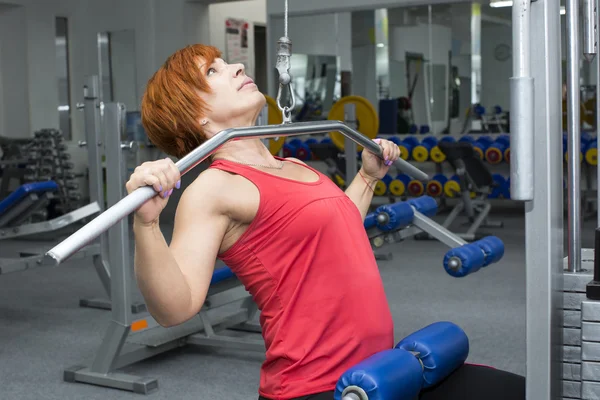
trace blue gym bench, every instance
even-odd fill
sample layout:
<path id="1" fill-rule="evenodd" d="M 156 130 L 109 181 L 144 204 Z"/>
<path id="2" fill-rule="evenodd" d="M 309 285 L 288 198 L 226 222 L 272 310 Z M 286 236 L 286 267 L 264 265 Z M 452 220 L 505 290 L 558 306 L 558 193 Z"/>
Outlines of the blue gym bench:
<path id="1" fill-rule="evenodd" d="M 20 237 L 55 231 L 94 214 L 98 213 L 100 209 L 97 203 L 95 202 L 66 214 L 51 220 L 35 223 L 23 224 L 33 213 L 46 205 L 53 198 L 53 194 L 60 189 L 54 181 L 45 181 L 25 184 L 21 186 L 0 202 L 0 240 Z"/>
<path id="2" fill-rule="evenodd" d="M 100 211 L 99 206 L 95 202 L 64 215 L 48 221 L 33 223 L 23 223 L 36 211 L 46 206 L 53 197 L 54 193 L 60 189 L 54 181 L 45 181 L 25 184 L 18 188 L 0 202 L 0 240 L 14 239 L 20 237 L 55 231 Z M 22 253 L 20 258 L 0 258 L 0 274 L 4 274 L 22 271 L 39 266 L 44 252 L 34 253 Z M 78 259 L 87 257 L 98 252 L 98 246 L 93 245 L 85 248 L 76 255 Z"/>

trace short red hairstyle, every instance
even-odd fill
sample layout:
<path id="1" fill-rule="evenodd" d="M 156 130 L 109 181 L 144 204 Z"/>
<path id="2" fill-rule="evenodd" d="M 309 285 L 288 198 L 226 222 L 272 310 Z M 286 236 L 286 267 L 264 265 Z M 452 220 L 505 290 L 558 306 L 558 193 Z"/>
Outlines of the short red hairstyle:
<path id="1" fill-rule="evenodd" d="M 141 112 L 142 124 L 150 141 L 165 153 L 181 158 L 204 142 L 206 138 L 204 130 L 199 121 L 208 109 L 208 105 L 199 97 L 198 92 L 209 92 L 210 88 L 206 80 L 206 76 L 199 71 L 199 60 L 211 63 L 217 58 L 221 57 L 221 53 L 216 47 L 197 44 L 188 46 L 179 50 L 169 57 L 166 61 L 149 80 L 141 104 Z"/>

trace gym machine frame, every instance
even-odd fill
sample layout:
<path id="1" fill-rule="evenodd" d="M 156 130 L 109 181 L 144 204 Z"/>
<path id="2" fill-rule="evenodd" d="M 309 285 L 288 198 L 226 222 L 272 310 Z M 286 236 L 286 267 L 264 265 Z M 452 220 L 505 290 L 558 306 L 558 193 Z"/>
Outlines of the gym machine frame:
<path id="1" fill-rule="evenodd" d="M 99 99 L 99 79 L 95 76 L 87 78 L 84 88 L 84 104 L 78 104 L 78 110 L 83 110 L 84 114 L 86 141 L 80 141 L 78 146 L 87 148 L 89 177 L 89 199 L 99 205 L 100 213 L 105 210 L 105 196 L 102 156 L 107 152 L 105 138 L 102 134 L 103 126 L 103 105 Z M 99 247 L 101 251 L 93 256 L 93 264 L 108 299 L 96 298 L 82 298 L 79 302 L 80 306 L 108 310 L 112 308 L 111 295 L 111 271 L 109 259 L 109 239 L 108 234 L 104 233 L 100 236 Z M 106 158 L 107 170 L 107 176 L 114 176 L 114 179 L 107 179 L 107 196 L 113 185 L 122 185 L 122 180 L 125 175 L 123 171 L 116 175 L 109 175 L 108 170 L 109 160 Z M 138 313 L 146 310 L 145 304 L 137 302 L 132 302 L 131 307 L 133 313 Z M 133 146 L 121 143 L 120 128 L 119 124 L 114 131 L 119 140 L 120 148 L 124 150 L 133 149 Z M 120 242 L 119 247 L 123 246 L 125 242 Z M 110 248 L 115 250 L 114 246 Z"/>
<path id="2" fill-rule="evenodd" d="M 187 322 L 172 328 L 162 328 L 151 316 L 134 321 L 131 314 L 136 308 L 130 307 L 132 274 L 130 269 L 129 220 L 125 218 L 101 235 L 101 246 L 107 253 L 107 260 L 99 256 L 95 259 L 96 267 L 108 268 L 106 276 L 112 302 L 112 320 L 90 366 L 78 365 L 65 369 L 64 380 L 68 382 L 79 382 L 132 391 L 143 394 L 150 393 L 158 387 L 158 380 L 121 373 L 116 370 L 153 356 L 187 344 L 264 352 L 264 342 L 251 337 L 232 337 L 218 334 L 220 330 L 229 329 L 257 334 L 261 332 L 260 326 L 250 322 L 258 310 L 247 292 L 237 279 L 229 279 L 211 286 L 205 303 L 199 314 Z M 124 145 L 120 141 L 120 126 L 125 107 L 118 103 L 103 104 L 102 129 L 104 133 L 107 176 L 122 177 L 126 166 L 123 154 Z M 124 195 L 123 184 L 111 184 L 107 186 L 108 206 L 117 203 Z M 88 79 L 86 99 L 94 104 L 89 110 L 96 110 L 98 105 L 96 96 L 90 96 L 90 87 L 94 88 L 98 81 L 95 76 Z M 229 306 L 235 302 L 241 306 L 236 310 L 221 312 L 223 306 Z M 104 143 L 103 137 L 97 136 L 97 145 Z M 99 122 L 94 116 L 88 115 L 91 121 Z M 100 134 L 100 128 L 94 131 Z"/>
<path id="3" fill-rule="evenodd" d="M 600 396 L 600 351 L 599 347 L 600 303 L 585 299 L 586 283 L 591 281 L 592 251 L 581 248 L 580 165 L 579 62 L 581 56 L 579 42 L 579 5 L 577 0 L 566 0 L 567 52 L 568 174 L 568 257 L 563 259 L 563 215 L 561 93 L 560 4 L 559 0 L 514 1 L 512 13 L 513 29 L 513 76 L 511 83 L 511 198 L 525 201 L 526 233 L 527 399 L 592 399 Z M 596 52 L 598 39 L 596 5 L 597 0 L 584 0 L 584 55 L 589 62 Z"/>

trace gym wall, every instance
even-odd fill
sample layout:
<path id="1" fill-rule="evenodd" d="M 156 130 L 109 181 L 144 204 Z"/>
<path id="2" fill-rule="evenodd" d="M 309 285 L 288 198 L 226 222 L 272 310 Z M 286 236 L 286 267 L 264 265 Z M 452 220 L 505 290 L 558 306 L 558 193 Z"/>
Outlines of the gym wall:
<path id="1" fill-rule="evenodd" d="M 8 48 L 1 40 L 0 68 L 0 135 L 15 137 L 30 137 L 35 130 L 59 127 L 58 100 L 59 96 L 57 78 L 55 35 L 55 17 L 68 17 L 69 27 L 70 88 L 73 143 L 84 139 L 83 114 L 74 110 L 76 103 L 82 101 L 82 90 L 85 77 L 92 74 L 98 74 L 97 36 L 99 32 L 133 30 L 135 37 L 135 96 L 138 103 L 148 79 L 173 51 L 190 43 L 207 42 L 222 35 L 225 17 L 256 19 L 263 24 L 266 19 L 265 0 L 243 1 L 245 8 L 234 6 L 242 2 L 216 4 L 211 6 L 201 3 L 178 0 L 10 0 L 11 6 L 0 6 L 0 37 L 13 46 Z M 224 39 L 216 45 L 224 47 Z M 12 101 L 5 101 L 8 96 Z"/>

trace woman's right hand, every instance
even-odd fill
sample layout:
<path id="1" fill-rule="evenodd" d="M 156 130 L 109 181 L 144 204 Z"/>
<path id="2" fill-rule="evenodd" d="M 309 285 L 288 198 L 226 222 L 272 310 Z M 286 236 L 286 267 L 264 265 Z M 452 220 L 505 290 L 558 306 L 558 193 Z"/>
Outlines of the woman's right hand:
<path id="1" fill-rule="evenodd" d="M 155 191 L 159 194 L 148 201 L 135 211 L 135 217 L 136 221 L 142 224 L 147 225 L 157 224 L 160 214 L 166 205 L 169 197 L 172 193 L 174 189 L 179 189 L 181 182 L 180 180 L 181 176 L 178 169 L 170 158 L 166 158 L 161 160 L 144 163 L 136 168 L 130 178 L 126 185 L 127 192 L 130 193 L 142 186 L 152 186 Z"/>

